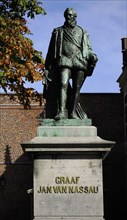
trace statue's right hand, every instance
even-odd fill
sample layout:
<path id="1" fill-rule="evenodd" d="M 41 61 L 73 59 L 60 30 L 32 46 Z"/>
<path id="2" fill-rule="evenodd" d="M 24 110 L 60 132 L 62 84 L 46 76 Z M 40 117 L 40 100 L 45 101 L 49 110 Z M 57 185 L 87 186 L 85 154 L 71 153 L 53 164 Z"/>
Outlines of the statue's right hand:
<path id="1" fill-rule="evenodd" d="M 44 75 L 47 76 L 49 75 L 49 70 L 45 69 L 44 70 Z"/>
<path id="2" fill-rule="evenodd" d="M 44 69 L 44 75 L 47 81 L 51 82 L 52 80 L 49 76 L 50 72 L 48 71 L 50 70 Z"/>

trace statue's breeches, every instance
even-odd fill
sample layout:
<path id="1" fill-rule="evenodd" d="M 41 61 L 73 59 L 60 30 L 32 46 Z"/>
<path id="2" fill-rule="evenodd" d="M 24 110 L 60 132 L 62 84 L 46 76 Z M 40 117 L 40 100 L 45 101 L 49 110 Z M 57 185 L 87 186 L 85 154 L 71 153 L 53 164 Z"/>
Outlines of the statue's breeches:
<path id="1" fill-rule="evenodd" d="M 76 69 L 87 70 L 87 60 L 83 58 L 81 53 L 78 54 L 72 58 L 73 57 L 68 57 L 64 55 L 61 55 L 61 56 L 58 61 L 58 66 L 61 67 L 71 68 Z"/>

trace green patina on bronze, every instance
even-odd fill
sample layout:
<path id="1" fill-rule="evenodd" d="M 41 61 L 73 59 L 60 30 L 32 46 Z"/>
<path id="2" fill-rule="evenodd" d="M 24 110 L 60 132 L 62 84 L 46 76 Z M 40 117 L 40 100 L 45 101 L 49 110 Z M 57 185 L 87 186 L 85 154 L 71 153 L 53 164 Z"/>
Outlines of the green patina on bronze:
<path id="1" fill-rule="evenodd" d="M 75 119 L 79 118 L 82 119 L 86 119 L 87 117 L 86 113 L 82 107 L 80 101 L 80 90 L 87 76 L 91 76 L 96 65 L 97 59 L 98 61 L 97 55 L 93 52 L 87 31 L 78 26 L 76 20 L 77 14 L 73 8 L 67 8 L 64 13 L 65 21 L 64 25 L 60 27 L 54 29 L 52 35 L 49 46 L 45 62 L 45 68 L 44 97 L 46 98 L 47 106 L 46 113 L 46 117 L 53 118 L 56 120 L 67 119 L 67 118 L 71 119 Z M 72 79 L 72 86 L 70 83 L 70 79 Z"/>
<path id="2" fill-rule="evenodd" d="M 43 119 L 42 124 L 44 126 L 88 126 L 92 125 L 92 123 L 91 119 L 85 118 L 87 119 L 81 119 L 83 120 L 79 119 L 74 119 L 76 120 L 70 119 L 63 119 L 59 120 L 49 119 Z"/>

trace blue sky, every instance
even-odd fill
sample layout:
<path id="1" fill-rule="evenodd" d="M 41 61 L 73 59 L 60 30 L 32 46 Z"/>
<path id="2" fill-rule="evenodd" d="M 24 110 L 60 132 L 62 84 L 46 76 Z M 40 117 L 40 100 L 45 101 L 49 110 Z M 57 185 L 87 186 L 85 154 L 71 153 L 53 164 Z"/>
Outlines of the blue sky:
<path id="1" fill-rule="evenodd" d="M 121 38 L 127 37 L 127 0 L 74 0 L 76 1 L 71 0 L 65 1 L 67 0 L 42 0 L 43 6 L 47 13 L 45 16 L 39 15 L 33 20 L 28 20 L 28 25 L 33 35 L 29 36 L 33 41 L 34 46 L 37 50 L 42 51 L 44 59 L 47 52 L 52 30 L 56 27 L 63 25 L 64 21 L 63 13 L 67 7 L 72 7 L 76 10 L 77 14 L 77 22 L 80 26 L 88 31 L 90 38 L 91 43 L 93 50 L 97 55 L 99 60 L 92 76 L 87 78 L 80 92 L 92 93 L 105 92 L 119 92 L 119 84 L 116 82 L 118 78 L 122 71 L 122 63 L 121 42 Z M 42 83 L 40 82 L 33 85 L 39 92 L 42 92 Z"/>

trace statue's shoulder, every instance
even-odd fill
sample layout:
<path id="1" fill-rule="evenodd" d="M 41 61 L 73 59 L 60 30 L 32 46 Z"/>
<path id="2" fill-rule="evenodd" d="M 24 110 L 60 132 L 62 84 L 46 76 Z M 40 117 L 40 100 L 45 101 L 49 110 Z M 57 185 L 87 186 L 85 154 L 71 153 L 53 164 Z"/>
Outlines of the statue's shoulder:
<path id="1" fill-rule="evenodd" d="M 59 26 L 61 27 L 57 27 L 53 29 L 53 32 L 54 34 L 59 32 L 63 30 L 63 26 Z"/>
<path id="2" fill-rule="evenodd" d="M 87 30 L 78 25 L 77 26 L 81 31 L 82 29 L 83 34 L 88 35 L 88 34 Z"/>

